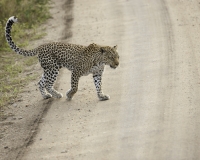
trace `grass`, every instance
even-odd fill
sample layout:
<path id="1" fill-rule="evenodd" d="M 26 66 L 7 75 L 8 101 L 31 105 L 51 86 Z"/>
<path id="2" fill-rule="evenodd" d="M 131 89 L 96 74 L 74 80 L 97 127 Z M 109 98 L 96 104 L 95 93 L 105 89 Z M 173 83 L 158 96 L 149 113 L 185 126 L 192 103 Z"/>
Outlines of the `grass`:
<path id="1" fill-rule="evenodd" d="M 15 16 L 19 18 L 20 23 L 14 24 L 12 31 L 12 37 L 14 41 L 19 47 L 23 47 L 27 46 L 29 41 L 38 39 L 44 36 L 46 33 L 37 33 L 38 26 L 45 22 L 50 16 L 47 5 L 50 0 L 8 0 L 10 1 L 4 0 L 0 0 L 0 13 L 1 11 L 0 18 L 0 110 L 10 102 L 17 97 L 22 87 L 28 83 L 31 80 L 35 79 L 37 75 L 35 74 L 29 74 L 25 76 L 21 76 L 23 72 L 30 71 L 26 69 L 38 62 L 36 57 L 25 57 L 18 55 L 11 50 L 6 41 L 4 33 L 4 30 L 7 19 L 11 16 Z M 0 115 L 1 117 L 1 112 Z"/>
<path id="2" fill-rule="evenodd" d="M 20 76 L 27 71 L 28 71 L 26 68 L 37 63 L 36 57 L 32 57 L 24 59 L 21 59 L 22 57 L 18 55 L 12 55 L 12 57 L 10 57 L 8 56 L 12 53 L 6 52 L 8 53 L 7 56 L 1 57 L 2 64 L 1 62 L 0 67 L 0 107 L 2 107 L 8 103 L 6 102 L 13 102 L 13 98 L 14 100 L 18 94 L 23 86 L 25 85 L 31 80 L 35 79 L 37 75 L 36 74 L 36 73 L 30 75 L 24 76 Z"/>

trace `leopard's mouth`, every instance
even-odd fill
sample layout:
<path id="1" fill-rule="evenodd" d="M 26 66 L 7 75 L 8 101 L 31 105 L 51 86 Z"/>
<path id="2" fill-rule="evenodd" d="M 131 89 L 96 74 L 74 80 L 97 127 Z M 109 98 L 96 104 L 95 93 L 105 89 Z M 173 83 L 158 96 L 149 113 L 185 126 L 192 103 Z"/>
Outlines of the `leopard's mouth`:
<path id="1" fill-rule="evenodd" d="M 112 69 L 116 69 L 118 65 L 112 66 L 114 65 L 110 65 L 110 66 Z"/>

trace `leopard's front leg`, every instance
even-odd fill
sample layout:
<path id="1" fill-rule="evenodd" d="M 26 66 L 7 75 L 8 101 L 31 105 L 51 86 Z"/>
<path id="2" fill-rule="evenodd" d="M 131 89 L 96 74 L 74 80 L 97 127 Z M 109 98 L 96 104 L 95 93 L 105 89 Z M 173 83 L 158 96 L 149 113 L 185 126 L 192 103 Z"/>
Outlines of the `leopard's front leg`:
<path id="1" fill-rule="evenodd" d="M 108 95 L 103 94 L 102 89 L 102 84 L 101 80 L 102 78 L 102 74 L 93 74 L 93 78 L 97 93 L 99 100 L 102 101 L 109 100 L 110 98 L 110 96 Z"/>
<path id="2" fill-rule="evenodd" d="M 77 92 L 78 88 L 78 86 L 79 78 L 80 78 L 79 74 L 75 73 L 77 72 L 72 72 L 71 79 L 71 88 L 66 94 L 68 100 L 71 100 L 76 92 Z"/>

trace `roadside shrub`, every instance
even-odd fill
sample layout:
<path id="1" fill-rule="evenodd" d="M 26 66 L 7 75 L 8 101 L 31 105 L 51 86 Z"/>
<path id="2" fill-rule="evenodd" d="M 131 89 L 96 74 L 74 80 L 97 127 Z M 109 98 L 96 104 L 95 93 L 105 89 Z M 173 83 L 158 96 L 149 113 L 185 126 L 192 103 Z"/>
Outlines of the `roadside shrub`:
<path id="1" fill-rule="evenodd" d="M 21 39 L 28 36 L 26 31 L 25 33 L 24 30 L 29 29 L 35 28 L 35 27 L 43 22 L 50 17 L 48 10 L 48 8 L 46 4 L 50 1 L 48 0 L 0 0 L 0 51 L 5 50 L 8 48 L 7 42 L 6 42 L 4 34 L 4 30 L 6 22 L 9 17 L 14 16 L 18 17 L 19 21 L 19 22 L 14 28 L 12 34 L 13 37 L 17 37 Z"/>

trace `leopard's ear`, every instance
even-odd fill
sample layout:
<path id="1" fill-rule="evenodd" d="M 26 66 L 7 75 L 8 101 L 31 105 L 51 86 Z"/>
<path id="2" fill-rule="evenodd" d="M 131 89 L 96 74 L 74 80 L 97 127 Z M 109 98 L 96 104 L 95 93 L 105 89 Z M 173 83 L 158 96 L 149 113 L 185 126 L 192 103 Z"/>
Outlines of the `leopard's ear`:
<path id="1" fill-rule="evenodd" d="M 98 46 L 94 43 L 93 43 L 88 46 L 89 47 L 94 47 Z"/>
<path id="2" fill-rule="evenodd" d="M 103 47 L 101 47 L 100 50 L 102 54 L 106 52 L 105 48 Z"/>
<path id="3" fill-rule="evenodd" d="M 117 50 L 117 46 L 116 44 L 113 48 L 116 50 Z"/>

